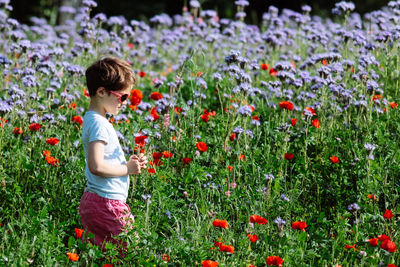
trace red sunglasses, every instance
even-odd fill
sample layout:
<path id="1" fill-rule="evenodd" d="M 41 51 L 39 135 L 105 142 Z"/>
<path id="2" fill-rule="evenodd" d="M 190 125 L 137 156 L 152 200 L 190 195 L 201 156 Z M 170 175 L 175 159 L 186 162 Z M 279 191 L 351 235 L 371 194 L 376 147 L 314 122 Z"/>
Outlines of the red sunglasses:
<path id="1" fill-rule="evenodd" d="M 113 91 L 109 91 L 110 93 L 118 97 L 119 97 L 119 102 L 121 103 L 127 100 L 129 96 L 129 94 L 121 94 Z"/>

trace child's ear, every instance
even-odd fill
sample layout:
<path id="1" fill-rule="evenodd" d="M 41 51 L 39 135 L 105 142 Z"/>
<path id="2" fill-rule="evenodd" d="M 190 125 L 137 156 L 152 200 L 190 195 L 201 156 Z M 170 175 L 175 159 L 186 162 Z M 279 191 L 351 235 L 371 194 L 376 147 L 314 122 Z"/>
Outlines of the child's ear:
<path id="1" fill-rule="evenodd" d="M 103 87 L 99 87 L 97 90 L 96 94 L 101 97 L 103 97 L 105 95 L 106 91 L 107 90 Z"/>

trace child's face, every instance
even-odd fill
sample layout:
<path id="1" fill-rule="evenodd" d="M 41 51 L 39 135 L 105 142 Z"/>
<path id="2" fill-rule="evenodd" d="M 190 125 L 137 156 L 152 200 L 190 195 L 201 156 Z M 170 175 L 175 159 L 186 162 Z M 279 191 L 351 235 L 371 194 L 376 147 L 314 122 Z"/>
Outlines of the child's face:
<path id="1" fill-rule="evenodd" d="M 130 95 L 130 88 L 126 88 L 126 89 L 118 91 L 108 92 L 105 97 L 105 108 L 107 112 L 113 114 L 113 115 L 117 115 L 122 108 L 123 105 L 126 105 L 129 99 Z"/>

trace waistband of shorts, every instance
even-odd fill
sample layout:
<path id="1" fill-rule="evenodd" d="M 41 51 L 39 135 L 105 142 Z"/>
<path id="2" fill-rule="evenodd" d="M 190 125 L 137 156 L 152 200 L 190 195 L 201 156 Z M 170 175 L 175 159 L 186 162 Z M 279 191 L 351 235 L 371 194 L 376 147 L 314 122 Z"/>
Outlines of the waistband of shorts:
<path id="1" fill-rule="evenodd" d="M 114 202 L 122 203 L 126 203 L 125 201 L 117 199 L 108 198 L 101 196 L 97 193 L 92 191 L 93 190 L 87 189 L 86 190 L 82 196 L 82 199 L 96 201 Z"/>

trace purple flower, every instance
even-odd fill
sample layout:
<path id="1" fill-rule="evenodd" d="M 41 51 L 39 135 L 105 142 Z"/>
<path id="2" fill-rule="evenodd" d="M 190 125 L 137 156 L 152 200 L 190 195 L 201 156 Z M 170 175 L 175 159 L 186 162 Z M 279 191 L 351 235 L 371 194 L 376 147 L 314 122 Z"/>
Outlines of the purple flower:
<path id="1" fill-rule="evenodd" d="M 311 7 L 308 5 L 303 5 L 301 8 L 304 13 L 308 13 L 311 12 Z"/>
<path id="2" fill-rule="evenodd" d="M 190 7 L 195 8 L 199 8 L 200 6 L 200 5 L 199 1 L 195 0 L 191 0 L 189 3 Z"/>
<path id="3" fill-rule="evenodd" d="M 164 25 L 170 27 L 172 26 L 172 20 L 170 16 L 166 14 L 159 14 L 161 15 L 157 15 L 151 18 L 150 17 L 150 22 L 155 25 Z"/>
<path id="4" fill-rule="evenodd" d="M 22 82 L 25 87 L 34 87 L 39 85 L 39 82 L 37 82 L 35 76 L 31 75 L 27 75 L 22 78 Z"/>
<path id="5" fill-rule="evenodd" d="M 97 3 L 95 1 L 89 0 L 83 0 L 82 4 L 84 7 L 93 8 L 97 7 Z"/>
<path id="6" fill-rule="evenodd" d="M 107 20 L 107 16 L 103 13 L 100 13 L 96 14 L 93 18 L 93 20 L 97 23 L 101 23 L 106 21 Z"/>
<path id="7" fill-rule="evenodd" d="M 265 179 L 268 181 L 271 181 L 276 178 L 274 176 L 273 174 L 264 174 Z"/>
<path id="8" fill-rule="evenodd" d="M 252 139 L 253 137 L 254 139 L 254 135 L 252 131 L 250 130 L 246 130 L 246 135 L 250 136 L 248 137 Z"/>
<path id="9" fill-rule="evenodd" d="M 76 9 L 70 6 L 62 6 L 59 8 L 59 12 L 62 13 L 72 14 L 76 13 Z"/>
<path id="10" fill-rule="evenodd" d="M 251 116 L 252 110 L 248 105 L 244 105 L 240 107 L 237 111 L 237 113 L 238 113 L 243 116 Z"/>
<path id="11" fill-rule="evenodd" d="M 250 3 L 246 0 L 236 0 L 235 3 L 235 5 L 240 6 L 242 7 L 250 5 L 248 4 Z"/>
<path id="12" fill-rule="evenodd" d="M 76 149 L 79 145 L 80 141 L 78 138 L 77 140 L 73 142 L 73 145 Z"/>
<path id="13" fill-rule="evenodd" d="M 290 200 L 286 195 L 282 194 L 281 197 L 281 199 L 287 202 L 291 201 Z"/>
<path id="14" fill-rule="evenodd" d="M 348 210 L 351 212 L 357 212 L 360 208 L 360 207 L 357 203 L 353 203 L 351 204 L 347 207 L 347 211 Z"/>
<path id="15" fill-rule="evenodd" d="M 70 75 L 75 75 L 75 74 L 79 76 L 83 76 L 85 74 L 85 70 L 82 66 L 76 65 L 70 65 L 68 64 L 66 68 L 66 69 Z"/>
<path id="16" fill-rule="evenodd" d="M 125 18 L 121 16 L 110 16 L 107 22 L 108 25 L 111 26 L 118 25 L 116 26 L 121 26 L 127 23 Z"/>
<path id="17" fill-rule="evenodd" d="M 279 217 L 275 219 L 274 222 L 278 227 L 282 226 L 286 224 L 286 220 L 283 219 Z"/>
<path id="18" fill-rule="evenodd" d="M 370 152 L 376 149 L 376 146 L 369 143 L 365 143 L 364 146 L 364 148 L 368 151 L 366 152 Z"/>
<path id="19" fill-rule="evenodd" d="M 355 7 L 354 3 L 350 2 L 342 1 L 340 2 L 335 4 L 335 6 L 332 10 L 332 14 L 341 15 L 343 13 L 348 13 L 354 10 L 355 8 Z"/>

